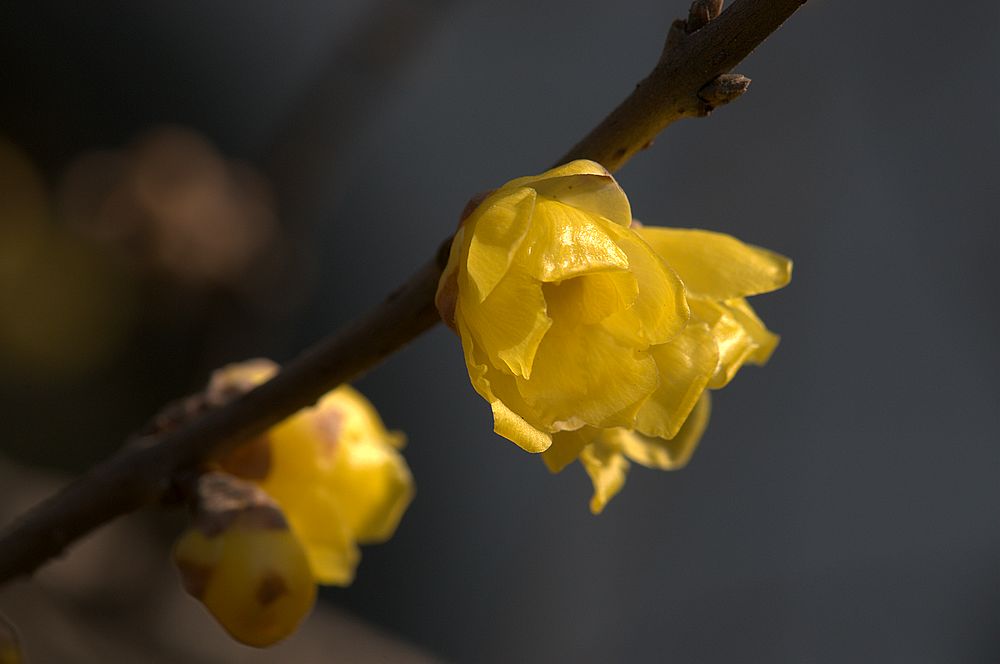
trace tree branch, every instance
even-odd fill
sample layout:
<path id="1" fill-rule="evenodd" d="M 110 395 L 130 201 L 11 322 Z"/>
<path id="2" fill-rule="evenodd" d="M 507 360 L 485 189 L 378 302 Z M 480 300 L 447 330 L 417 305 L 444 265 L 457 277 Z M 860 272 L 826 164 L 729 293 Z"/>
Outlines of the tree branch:
<path id="1" fill-rule="evenodd" d="M 31 572 L 95 528 L 123 514 L 163 500 L 183 474 L 269 428 L 345 381 L 351 381 L 439 321 L 433 299 L 450 243 L 448 239 L 434 258 L 377 307 L 290 362 L 272 379 L 222 407 L 211 409 L 165 433 L 150 433 L 136 437 L 128 445 L 4 528 L 0 536 L 0 583 Z M 688 20 L 674 22 L 660 61 L 651 73 L 622 104 L 558 163 L 585 157 L 599 162 L 614 172 L 636 153 L 649 145 L 658 132 L 679 118 L 706 115 L 712 107 L 739 97 L 750 81 L 742 76 L 719 78 L 735 66 L 806 0 L 739 0 L 719 15 L 719 0 L 694 0 Z"/>
<path id="2" fill-rule="evenodd" d="M 611 172 L 616 171 L 638 152 L 649 147 L 661 130 L 678 119 L 707 115 L 715 106 L 732 100 L 735 96 L 723 100 L 705 100 L 698 93 L 707 85 L 736 66 L 807 0 L 738 0 L 714 19 L 710 18 L 720 3 L 709 0 L 694 0 L 688 21 L 675 21 L 670 30 L 659 62 L 653 70 L 617 108 L 586 137 L 565 155 L 559 163 L 585 158 L 600 162 Z"/>

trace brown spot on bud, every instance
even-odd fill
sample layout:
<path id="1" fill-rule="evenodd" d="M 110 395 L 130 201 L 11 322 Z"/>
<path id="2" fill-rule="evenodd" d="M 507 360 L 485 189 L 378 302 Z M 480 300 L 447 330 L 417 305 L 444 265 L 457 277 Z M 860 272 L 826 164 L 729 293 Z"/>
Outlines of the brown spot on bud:
<path id="1" fill-rule="evenodd" d="M 272 571 L 267 571 L 261 579 L 258 585 L 255 596 L 258 603 L 265 607 L 276 601 L 289 592 L 289 589 L 282 576 L 276 572 Z"/>

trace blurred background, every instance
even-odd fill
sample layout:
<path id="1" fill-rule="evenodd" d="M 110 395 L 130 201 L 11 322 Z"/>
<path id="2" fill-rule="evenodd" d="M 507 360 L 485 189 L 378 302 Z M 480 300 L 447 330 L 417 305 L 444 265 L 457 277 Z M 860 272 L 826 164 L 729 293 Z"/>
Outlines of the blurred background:
<path id="1" fill-rule="evenodd" d="M 625 489 L 599 518 L 588 513 L 589 481 L 578 464 L 552 477 L 541 462 L 492 433 L 489 407 L 470 388 L 458 340 L 441 325 L 358 382 L 391 427 L 405 430 L 418 494 L 393 541 L 365 549 L 355 585 L 323 592 L 329 607 L 284 647 L 326 637 L 328 648 L 257 652 L 258 662 L 342 656 L 347 661 L 429 658 L 472 662 L 631 661 L 726 662 L 994 662 L 1000 660 L 1000 387 L 1000 187 L 999 4 L 988 2 L 841 3 L 812 0 L 737 70 L 754 80 L 748 95 L 706 119 L 677 123 L 618 174 L 638 218 L 649 224 L 718 229 L 795 258 L 793 284 L 753 304 L 783 340 L 767 369 L 747 369 L 715 399 L 713 421 L 689 468 L 669 475 L 633 466 Z M 41 469 L 74 474 L 110 452 L 165 402 L 200 388 L 213 367 L 257 355 L 283 361 L 381 299 L 438 248 L 470 194 L 548 167 L 623 98 L 657 60 L 668 25 L 686 14 L 687 1 L 617 3 L 437 1 L 83 3 L 17 0 L 0 5 L 0 411 L 6 517 L 43 494 Z M 167 611 L 157 595 L 176 585 L 166 558 L 175 516 L 130 519 L 123 538 L 84 572 L 52 572 L 0 602 L 10 615 L 42 597 L 58 606 L 67 629 L 81 631 L 73 616 L 102 616 L 100 643 L 76 640 L 60 661 L 97 661 L 127 641 L 139 653 L 182 653 L 186 641 L 219 640 L 203 661 L 245 661 L 248 650 L 226 640 L 192 599 Z M 22 628 L 29 652 L 51 632 L 44 610 Z M 114 562 L 141 557 L 149 560 L 135 569 Z"/>

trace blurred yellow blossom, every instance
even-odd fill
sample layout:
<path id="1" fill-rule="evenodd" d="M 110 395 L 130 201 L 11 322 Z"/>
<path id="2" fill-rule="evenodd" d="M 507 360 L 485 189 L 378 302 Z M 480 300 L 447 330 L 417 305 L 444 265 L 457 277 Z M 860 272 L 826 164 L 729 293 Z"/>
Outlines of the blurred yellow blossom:
<path id="1" fill-rule="evenodd" d="M 412 476 L 399 450 L 405 439 L 401 433 L 387 431 L 372 404 L 351 387 L 344 384 L 323 396 L 314 407 L 304 409 L 218 460 L 199 481 L 198 516 L 194 527 L 181 536 L 174 553 L 189 592 L 201 601 L 235 638 L 250 645 L 267 646 L 290 634 L 312 605 L 316 583 L 346 586 L 352 582 L 360 557 L 357 545 L 382 542 L 391 537 L 414 494 Z M 279 369 L 272 361 L 257 359 L 224 367 L 214 373 L 202 399 L 206 406 L 220 405 L 270 379 Z M 289 595 L 267 602 L 268 589 L 287 588 Z M 308 579 L 309 592 L 302 588 L 302 578 Z"/>
<path id="2" fill-rule="evenodd" d="M 18 376 L 41 377 L 45 379 L 72 378 L 96 368 L 109 359 L 126 333 L 132 304 L 128 286 L 120 281 L 100 253 L 52 222 L 51 205 L 42 176 L 26 153 L 0 136 L 0 366 Z"/>
<path id="3" fill-rule="evenodd" d="M 764 363 L 778 341 L 764 326 L 743 298 L 785 286 L 790 278 L 791 262 L 774 253 L 745 244 L 730 236 L 704 231 L 632 226 L 631 207 L 619 185 L 603 167 L 591 161 L 576 161 L 537 176 L 515 179 L 490 194 L 466 217 L 455 238 L 436 298 L 443 319 L 460 334 L 472 385 L 492 405 L 495 431 L 531 452 L 542 452 L 549 467 L 556 471 L 579 457 L 596 486 L 592 509 L 598 513 L 623 484 L 629 458 L 646 466 L 669 469 L 685 464 L 707 424 L 709 406 L 705 389 L 723 387 L 744 362 Z"/>
<path id="4" fill-rule="evenodd" d="M 391 537 L 414 494 L 413 480 L 407 465 L 399 451 L 406 438 L 399 432 L 387 432 L 376 410 L 366 398 L 346 384 L 324 395 L 314 407 L 304 409 L 272 428 L 260 438 L 238 449 L 220 461 L 221 468 L 236 476 L 253 481 L 280 505 L 297 538 L 303 543 L 315 579 L 321 584 L 350 585 L 360 556 L 357 545 L 382 542 Z M 278 366 L 268 360 L 254 360 L 222 368 L 213 375 L 208 392 L 243 391 L 274 376 Z"/>
<path id="5" fill-rule="evenodd" d="M 241 642 L 256 647 L 268 646 L 290 635 L 311 609 L 315 600 L 316 588 L 303 545 L 290 529 L 279 507 L 260 489 L 222 473 L 208 473 L 199 480 L 199 510 L 195 524 L 180 537 L 174 548 L 174 558 L 187 591 L 204 604 L 231 636 Z"/>

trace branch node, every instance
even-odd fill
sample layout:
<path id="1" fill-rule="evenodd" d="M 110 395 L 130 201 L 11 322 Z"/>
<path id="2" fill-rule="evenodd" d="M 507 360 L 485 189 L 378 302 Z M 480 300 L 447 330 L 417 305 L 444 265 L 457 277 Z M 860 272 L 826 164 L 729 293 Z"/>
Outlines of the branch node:
<path id="1" fill-rule="evenodd" d="M 704 27 L 707 23 L 720 15 L 722 10 L 723 0 L 694 0 L 691 5 L 685 29 L 688 34 L 692 33 Z"/>
<path id="2" fill-rule="evenodd" d="M 707 115 L 717 107 L 730 103 L 745 93 L 749 87 L 752 79 L 740 74 L 722 74 L 701 88 L 698 92 L 698 99 L 702 102 L 701 115 Z"/>

